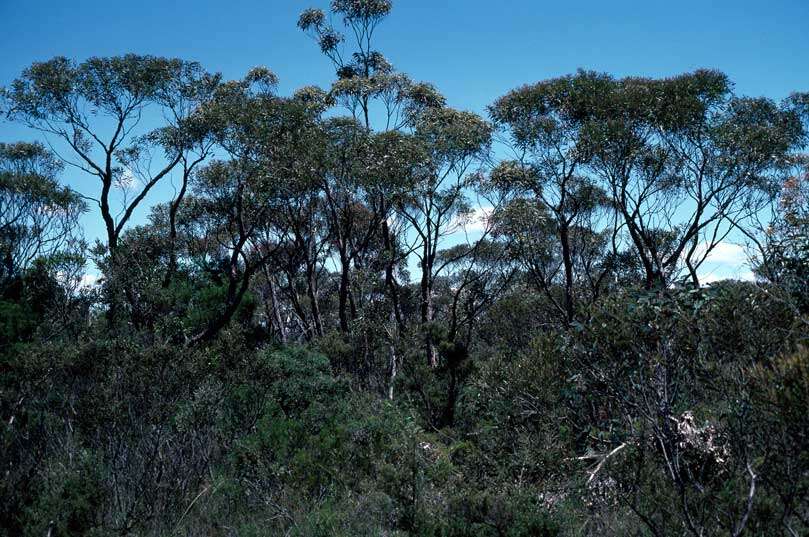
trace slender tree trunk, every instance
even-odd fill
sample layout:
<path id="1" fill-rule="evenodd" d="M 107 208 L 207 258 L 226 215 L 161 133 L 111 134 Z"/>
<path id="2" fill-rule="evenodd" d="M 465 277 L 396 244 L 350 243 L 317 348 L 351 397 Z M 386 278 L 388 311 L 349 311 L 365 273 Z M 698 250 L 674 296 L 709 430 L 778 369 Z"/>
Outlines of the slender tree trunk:
<path id="1" fill-rule="evenodd" d="M 454 424 L 454 416 L 458 393 L 458 386 L 457 375 L 454 367 L 450 367 L 450 376 L 446 403 L 441 416 L 441 424 L 450 427 Z"/>
<path id="2" fill-rule="evenodd" d="M 574 282 L 572 254 L 570 243 L 569 227 L 566 221 L 562 220 L 560 223 L 560 235 L 563 261 L 565 278 L 564 293 L 564 306 L 566 318 L 566 324 L 569 324 L 575 319 L 573 289 Z"/>
<path id="3" fill-rule="evenodd" d="M 400 332 L 404 330 L 404 322 L 401 310 L 398 286 L 394 274 L 394 265 L 395 257 L 394 242 L 386 219 L 382 219 L 382 232 L 386 254 L 385 271 L 385 281 L 391 301 L 393 315 Z"/>
<path id="4" fill-rule="evenodd" d="M 429 367 L 436 367 L 438 363 L 437 351 L 434 345 L 430 323 L 432 322 L 434 316 L 433 305 L 433 284 L 432 280 L 433 260 L 433 255 L 431 247 L 428 243 L 424 248 L 424 254 L 422 264 L 422 275 L 420 287 L 421 295 L 420 313 L 421 315 L 421 326 L 424 331 L 425 343 L 425 351 Z"/>
<path id="5" fill-rule="evenodd" d="M 176 197 L 172 202 L 169 209 L 169 265 L 163 281 L 163 288 L 167 288 L 175 274 L 177 269 L 177 262 L 176 241 L 177 237 L 176 220 L 178 211 L 183 200 L 187 189 L 189 171 L 184 169 L 181 188 Z"/>
<path id="6" fill-rule="evenodd" d="M 349 330 L 348 308 L 350 279 L 349 278 L 349 261 L 343 250 L 340 255 L 341 268 L 339 290 L 339 302 L 338 306 L 340 325 L 340 329 L 343 334 L 347 334 Z"/>
<path id="7" fill-rule="evenodd" d="M 646 277 L 645 286 L 646 290 L 661 289 L 665 288 L 666 284 L 666 280 L 662 272 L 658 268 L 654 267 L 649 267 L 646 271 Z"/>
<path id="8" fill-rule="evenodd" d="M 299 321 L 299 325 L 303 328 L 303 334 L 307 340 L 312 340 L 312 329 L 306 312 L 300 302 L 297 292 L 293 283 L 294 278 L 295 277 L 288 273 L 287 276 L 289 284 L 288 287 L 288 295 L 293 308 Z"/>
<path id="9" fill-rule="evenodd" d="M 109 203 L 109 194 L 111 189 L 112 183 L 111 175 L 106 175 L 102 180 L 102 190 L 100 198 L 100 211 L 104 222 L 107 235 L 107 244 L 109 260 L 109 269 L 111 273 L 107 278 L 113 282 L 112 294 L 109 297 L 110 301 L 108 310 L 106 315 L 107 319 L 107 325 L 110 330 L 114 329 L 119 313 L 119 306 L 114 287 L 117 283 L 116 273 L 118 272 L 116 250 L 117 252 L 117 235 L 115 231 L 115 226 Z M 109 162 L 107 168 L 110 169 Z"/>
<path id="10" fill-rule="evenodd" d="M 349 274 L 347 292 L 349 305 L 350 319 L 352 321 L 356 320 L 358 316 L 358 310 L 351 279 Z"/>
<path id="11" fill-rule="evenodd" d="M 314 323 L 316 335 L 319 336 L 323 336 L 323 328 L 321 318 L 317 288 L 316 271 L 311 262 L 307 262 L 307 291 L 310 302 L 310 306 Z"/>
<path id="12" fill-rule="evenodd" d="M 270 275 L 266 265 L 264 268 L 265 275 L 270 289 L 271 310 L 271 316 L 269 318 L 276 326 L 281 344 L 287 344 L 287 333 L 285 324 L 281 316 L 280 309 L 280 304 L 277 295 L 277 289 L 275 283 L 275 277 Z"/>
<path id="13" fill-rule="evenodd" d="M 394 398 L 394 385 L 398 372 L 397 356 L 395 346 L 395 340 L 392 327 L 389 335 L 388 349 L 389 369 L 388 399 L 392 401 Z M 395 317 L 392 311 L 391 311 L 389 320 L 391 325 L 394 325 Z"/>

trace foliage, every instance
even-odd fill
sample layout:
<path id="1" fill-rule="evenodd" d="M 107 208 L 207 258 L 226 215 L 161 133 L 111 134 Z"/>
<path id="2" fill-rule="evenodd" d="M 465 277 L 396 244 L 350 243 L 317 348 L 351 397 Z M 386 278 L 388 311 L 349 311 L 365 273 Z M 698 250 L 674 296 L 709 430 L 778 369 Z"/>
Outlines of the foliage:
<path id="1" fill-rule="evenodd" d="M 796 94 L 782 102 L 736 95 L 726 74 L 704 69 L 664 79 L 620 77 L 585 71 L 517 88 L 493 102 L 488 119 L 450 107 L 436 88 L 399 72 L 375 47 L 375 34 L 393 8 L 388 0 L 334 0 L 326 11 L 308 8 L 297 22 L 333 64 L 336 78 L 327 90 L 308 86 L 284 97 L 272 70 L 259 66 L 228 82 L 194 62 L 138 55 L 34 63 L 2 92 L 6 113 L 70 150 L 59 158 L 38 141 L 0 145 L 0 535 L 83 535 L 348 536 L 801 535 L 809 533 L 809 352 L 806 155 L 807 94 Z M 706 258 L 733 239 L 756 246 L 754 281 L 703 282 Z M 97 203 L 107 238 L 88 250 L 78 224 L 89 200 Z M 63 168 L 100 181 L 91 198 L 61 185 Z M 140 219 L 147 197 L 160 181 L 173 183 L 174 193 Z"/>

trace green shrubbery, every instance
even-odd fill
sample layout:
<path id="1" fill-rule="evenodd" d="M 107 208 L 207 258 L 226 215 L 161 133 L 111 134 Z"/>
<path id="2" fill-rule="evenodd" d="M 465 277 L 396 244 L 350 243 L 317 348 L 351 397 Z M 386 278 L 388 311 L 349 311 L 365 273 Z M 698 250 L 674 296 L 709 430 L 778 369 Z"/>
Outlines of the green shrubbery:
<path id="1" fill-rule="evenodd" d="M 439 369 L 405 367 L 394 402 L 355 387 L 324 355 L 302 346 L 253 346 L 253 337 L 234 326 L 212 345 L 197 349 L 143 343 L 136 338 L 80 339 L 70 346 L 43 342 L 21 343 L 5 350 L 4 397 L 2 520 L 8 534 L 97 535 L 111 534 L 330 535 L 519 536 L 589 533 L 642 533 L 653 528 L 703 528 L 715 535 L 732 529 L 744 512 L 752 474 L 756 476 L 756 502 L 746 524 L 758 535 L 784 524 L 798 525 L 807 492 L 805 441 L 809 432 L 805 410 L 809 395 L 806 356 L 793 339 L 771 335 L 797 321 L 777 298 L 751 285 L 720 284 L 705 290 L 626 294 L 601 303 L 574 329 L 539 333 L 519 353 L 503 352 L 497 340 L 467 350 L 442 344 Z M 447 391 L 454 373 L 456 385 L 453 422 L 446 421 Z"/>
<path id="2" fill-rule="evenodd" d="M 40 143 L 0 143 L 0 537 L 251 537 L 278 536 L 468 537 L 809 535 L 808 177 L 806 155 L 809 94 L 796 94 L 782 102 L 739 96 L 721 71 L 699 70 L 662 80 L 583 71 L 517 88 L 488 107 L 489 120 L 450 107 L 434 87 L 397 71 L 372 44 L 376 28 L 393 7 L 389 0 L 334 0 L 330 14 L 306 9 L 297 25 L 317 41 L 338 76 L 328 91 L 308 86 L 288 96 L 278 95 L 276 75 L 262 66 L 231 82 L 193 62 L 133 54 L 75 62 L 62 56 L 33 64 L 0 93 L 2 115 L 49 134 L 78 174 L 94 180 L 81 195 L 58 184 L 58 157 Z M 757 246 L 750 281 L 704 282 L 715 253 L 740 252 L 736 240 Z M 78 225 L 86 200 L 97 201 L 104 236 L 88 249 Z M 176 188 L 139 223 L 144 204 L 170 180 Z M 493 144 L 504 144 L 518 160 L 494 161 Z M 84 274 L 88 255 L 97 273 Z"/>

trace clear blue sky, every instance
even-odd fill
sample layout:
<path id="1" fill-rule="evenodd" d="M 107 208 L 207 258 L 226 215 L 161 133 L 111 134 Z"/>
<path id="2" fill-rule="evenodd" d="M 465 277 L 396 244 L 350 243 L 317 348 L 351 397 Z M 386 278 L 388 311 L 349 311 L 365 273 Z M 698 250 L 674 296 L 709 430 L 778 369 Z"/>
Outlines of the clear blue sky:
<path id="1" fill-rule="evenodd" d="M 809 0 L 688 0 L 666 1 L 593 0 L 569 1 L 516 0 L 394 0 L 394 11 L 378 32 L 378 47 L 397 68 L 417 79 L 432 82 L 447 96 L 450 105 L 483 113 L 487 104 L 515 86 L 569 73 L 581 67 L 619 75 L 667 76 L 701 67 L 719 68 L 735 80 L 737 93 L 782 98 L 796 90 L 809 90 Z M 282 94 L 308 84 L 327 85 L 332 77 L 331 68 L 314 43 L 296 28 L 297 15 L 306 7 L 327 8 L 328 0 L 192 0 L 145 0 L 129 1 L 67 0 L 51 1 L 0 0 L 0 86 L 10 83 L 29 63 L 60 55 L 76 59 L 133 52 L 198 60 L 209 70 L 222 72 L 227 78 L 239 78 L 253 65 L 267 65 L 280 77 Z M 0 141 L 35 138 L 34 134 L 18 126 L 0 122 Z M 96 219 L 92 213 L 86 220 L 91 237 Z M 64 179 L 83 190 L 73 176 Z"/>
<path id="2" fill-rule="evenodd" d="M 448 97 L 453 106 L 479 110 L 496 97 L 518 85 L 575 71 L 579 67 L 624 75 L 668 75 L 700 67 L 716 67 L 728 73 L 741 93 L 781 97 L 793 90 L 809 88 L 809 2 L 805 0 L 689 0 L 667 1 L 590 0 L 582 1 L 506 0 L 495 2 L 478 0 L 398 0 L 379 34 L 379 48 L 398 67 L 416 78 L 434 82 Z M 327 0 L 229 0 L 140 0 L 134 1 L 58 0 L 42 1 L 0 0 L 0 84 L 6 84 L 31 62 L 61 55 L 77 59 L 134 52 L 193 59 L 234 79 L 256 64 L 267 65 L 280 76 L 284 91 L 312 83 L 326 84 L 332 74 L 314 44 L 295 27 L 298 14 L 306 7 L 327 7 Z"/>
<path id="3" fill-rule="evenodd" d="M 729 73 L 740 93 L 781 97 L 796 89 L 809 90 L 809 0 L 689 0 L 667 1 L 590 0 L 574 1 L 506 0 L 495 2 L 480 0 L 394 0 L 394 11 L 379 32 L 379 48 L 400 69 L 416 78 L 434 82 L 447 96 L 452 106 L 480 111 L 497 96 L 518 85 L 571 72 L 581 67 L 623 75 L 668 75 L 700 67 L 714 67 Z M 254 65 L 267 65 L 280 76 L 284 92 L 309 83 L 327 84 L 332 73 L 314 44 L 296 28 L 297 15 L 306 7 L 327 7 L 327 0 L 151 0 L 121 1 L 73 0 L 45 1 L 0 0 L 0 84 L 6 84 L 31 62 L 61 55 L 77 59 L 134 52 L 198 60 L 206 67 L 234 79 Z M 8 125 L 3 125 L 3 139 L 8 138 Z"/>

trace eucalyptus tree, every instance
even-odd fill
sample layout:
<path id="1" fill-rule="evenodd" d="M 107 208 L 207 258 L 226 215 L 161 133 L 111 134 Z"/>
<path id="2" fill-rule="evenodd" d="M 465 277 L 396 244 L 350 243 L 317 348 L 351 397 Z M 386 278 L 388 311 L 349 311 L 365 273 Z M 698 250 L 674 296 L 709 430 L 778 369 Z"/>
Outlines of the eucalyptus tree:
<path id="1" fill-rule="evenodd" d="M 404 129 L 412 118 L 413 112 L 424 106 L 443 103 L 443 99 L 428 84 L 415 84 L 405 75 L 396 71 L 380 52 L 373 48 L 373 37 L 379 25 L 392 10 L 392 2 L 384 0 L 362 0 L 358 1 L 336 1 L 331 3 L 331 13 L 342 21 L 344 33 L 332 26 L 323 10 L 307 9 L 300 16 L 298 26 L 313 37 L 335 68 L 337 79 L 331 86 L 328 96 L 330 102 L 348 111 L 357 125 L 364 128 L 366 137 L 373 131 L 398 131 Z M 403 324 L 398 303 L 399 285 L 396 272 L 403 259 L 401 246 L 405 232 L 401 223 L 395 221 L 393 198 L 401 185 L 410 179 L 402 176 L 398 183 L 390 181 L 392 175 L 386 174 L 385 184 L 393 188 L 393 193 L 375 187 L 373 197 L 357 195 L 357 191 L 349 188 L 346 181 L 332 181 L 335 192 L 328 200 L 331 216 L 335 215 L 335 202 L 342 199 L 344 213 L 364 205 L 369 217 L 368 222 L 376 224 L 376 229 L 368 228 L 380 236 L 385 249 L 384 278 L 392 302 L 391 313 L 401 331 Z M 340 319 L 341 332 L 348 332 L 347 303 L 353 303 L 351 290 L 351 263 L 363 253 L 358 249 L 355 255 L 345 256 L 346 247 L 339 245 L 347 235 L 334 229 L 333 237 L 341 266 Z M 370 245 L 374 238 L 373 234 L 362 233 L 358 245 Z M 342 166 L 335 174 L 345 177 L 346 167 Z M 349 132 L 338 122 L 334 122 L 345 135 Z M 351 180 L 352 184 L 367 181 L 358 177 Z M 351 318 L 356 317 L 356 306 L 351 306 Z M 358 129 L 350 134 L 354 137 L 362 135 Z"/>
<path id="2" fill-rule="evenodd" d="M 263 272 L 263 285 L 266 295 L 265 305 L 270 307 L 267 317 L 275 326 L 282 340 L 287 337 L 290 315 L 284 320 L 281 312 L 283 308 L 278 295 L 279 286 L 291 306 L 290 310 L 301 335 L 307 339 L 324 335 L 326 327 L 321 310 L 320 286 L 323 280 L 329 256 L 333 253 L 328 215 L 326 211 L 327 201 L 323 184 L 328 152 L 326 132 L 321 122 L 316 126 L 310 123 L 308 145 L 302 142 L 296 155 L 297 164 L 289 169 L 290 179 L 295 185 L 296 196 L 291 196 L 288 201 L 275 215 L 288 231 L 288 240 L 280 249 L 270 264 L 265 266 Z M 295 92 L 292 100 L 307 107 L 311 112 L 311 120 L 315 119 L 326 108 L 325 93 L 317 87 L 304 87 Z"/>
<path id="3" fill-rule="evenodd" d="M 428 84 L 413 83 L 407 76 L 396 71 L 390 63 L 374 46 L 374 35 L 379 25 L 392 11 L 391 0 L 336 0 L 330 3 L 332 15 L 342 21 L 344 33 L 335 28 L 321 9 L 307 9 L 300 16 L 298 26 L 315 38 L 321 50 L 332 62 L 337 78 L 329 90 L 329 101 L 347 110 L 364 133 L 345 122 L 334 122 L 332 132 L 348 135 L 355 141 L 362 137 L 369 148 L 363 155 L 375 155 L 379 160 L 357 168 L 338 158 L 333 175 L 341 179 L 326 181 L 327 207 L 340 268 L 339 314 L 341 332 L 349 334 L 350 320 L 357 319 L 357 307 L 352 284 L 358 263 L 365 258 L 377 257 L 370 265 L 381 267 L 389 306 L 388 323 L 376 323 L 375 329 L 383 328 L 387 342 L 390 383 L 387 395 L 393 396 L 392 387 L 397 369 L 396 343 L 406 330 L 400 295 L 410 248 L 407 244 L 408 222 L 398 218 L 397 201 L 407 185 L 413 184 L 414 178 L 411 174 L 419 168 L 421 157 L 406 163 L 401 157 L 421 152 L 408 136 L 374 136 L 371 131 L 400 132 L 412 131 L 414 117 L 421 109 L 444 105 L 444 99 Z M 352 236 L 345 227 L 361 224 L 362 230 L 348 249 L 345 244 Z M 337 143 L 338 153 L 345 153 L 345 144 Z M 379 255 L 373 254 L 376 245 L 383 247 Z M 368 172 L 378 173 L 379 177 L 373 180 Z M 375 152 L 370 149 L 384 148 L 387 152 Z M 338 214 L 353 216 L 338 218 Z"/>
<path id="4" fill-rule="evenodd" d="M 353 52 L 346 50 L 346 34 L 342 33 L 328 21 L 325 13 L 319 9 L 306 9 L 299 18 L 298 26 L 316 40 L 321 50 L 333 63 L 338 79 L 333 83 L 330 94 L 334 101 L 349 110 L 354 118 L 367 128 L 371 130 L 374 102 L 380 102 L 386 110 L 386 126 L 396 128 L 404 94 L 409 91 L 410 81 L 405 75 L 396 72 L 380 52 L 373 49 L 373 36 L 378 26 L 392 9 L 392 2 L 388 0 L 336 0 L 331 3 L 331 13 L 342 20 L 344 31 L 348 34 Z"/>
<path id="5" fill-rule="evenodd" d="M 350 322 L 358 318 L 357 303 L 352 281 L 353 266 L 356 259 L 371 242 L 378 229 L 380 215 L 373 213 L 368 203 L 370 194 L 363 168 L 359 156 L 367 153 L 370 141 L 369 133 L 351 118 L 334 118 L 326 121 L 323 126 L 327 151 L 320 183 L 324 196 L 323 208 L 329 228 L 329 234 L 337 259 L 339 275 L 338 294 L 338 311 L 340 331 L 345 334 L 350 333 Z"/>
<path id="6" fill-rule="evenodd" d="M 753 237 L 758 248 L 755 260 L 755 273 L 765 281 L 778 286 L 790 296 L 797 310 L 804 315 L 809 311 L 809 171 L 799 170 L 785 181 L 778 199 L 776 215 L 763 232 Z"/>
<path id="7" fill-rule="evenodd" d="M 500 215 L 501 229 L 512 237 L 512 251 L 569 324 L 576 315 L 577 299 L 597 298 L 607 271 L 606 264 L 593 259 L 594 245 L 603 246 L 604 240 L 606 195 L 588 174 L 587 167 L 592 157 L 583 140 L 590 116 L 604 85 L 610 82 L 605 76 L 581 71 L 578 75 L 559 78 L 519 88 L 498 99 L 490 108 L 490 114 L 499 128 L 504 130 L 510 147 L 517 158 L 501 162 L 490 174 L 490 186 L 503 192 L 509 200 L 507 210 Z M 557 285 L 563 288 L 561 301 L 554 295 Z"/>
<path id="8" fill-rule="evenodd" d="M 222 75 L 206 73 L 198 63 L 188 62 L 180 65 L 171 82 L 160 88 L 156 95 L 156 101 L 165 108 L 170 115 L 169 125 L 149 134 L 149 140 L 161 144 L 167 154 L 177 151 L 179 158 L 179 186 L 173 184 L 175 193 L 168 205 L 168 227 L 169 261 L 162 287 L 168 286 L 177 269 L 177 223 L 178 213 L 189 187 L 189 182 L 196 169 L 211 156 L 215 148 L 214 125 L 211 121 L 210 114 L 206 113 L 206 107 L 213 105 L 213 99 L 222 82 Z"/>
<path id="9" fill-rule="evenodd" d="M 758 277 L 783 289 L 792 297 L 798 310 L 805 314 L 809 309 L 809 154 L 796 154 L 794 169 L 784 181 L 768 219 L 762 219 L 757 228 L 746 235 L 755 248 L 755 272 Z M 787 101 L 788 106 L 802 117 L 805 127 L 809 125 L 809 93 L 795 93 Z"/>
<path id="10" fill-rule="evenodd" d="M 328 229 L 328 239 L 336 259 L 339 276 L 338 292 L 340 329 L 347 334 L 350 322 L 357 319 L 360 299 L 354 286 L 354 274 L 372 258 L 378 259 L 382 220 L 389 212 L 380 207 L 386 200 L 404 189 L 402 178 L 413 162 L 409 159 L 412 147 L 400 142 L 405 136 L 395 132 L 373 134 L 351 118 L 339 117 L 323 121 L 319 127 L 323 141 L 318 147 L 310 147 L 311 169 L 315 171 L 315 185 L 322 194 L 320 202 L 322 219 Z"/>
<path id="11" fill-rule="evenodd" d="M 286 334 L 286 324 L 280 318 L 280 306 L 277 299 L 273 295 L 280 283 L 284 294 L 290 302 L 298 323 L 302 328 L 303 336 L 307 339 L 325 334 L 324 322 L 320 304 L 320 288 L 327 259 L 331 252 L 326 219 L 322 209 L 323 203 L 321 192 L 317 189 L 313 188 L 294 199 L 290 199 L 288 204 L 281 208 L 278 215 L 282 218 L 289 232 L 288 243 L 280 249 L 271 266 L 265 266 L 264 275 L 264 283 L 273 311 L 269 318 L 274 320 L 280 334 Z"/>
<path id="12" fill-rule="evenodd" d="M 0 143 L 0 282 L 21 275 L 37 258 L 47 257 L 80 245 L 78 217 L 86 210 L 86 204 L 75 192 L 59 184 L 56 178 L 63 166 L 54 155 L 39 143 L 18 142 L 9 144 Z"/>
<path id="13" fill-rule="evenodd" d="M 391 318 L 401 334 L 405 326 L 400 304 L 401 278 L 406 260 L 415 252 L 422 266 L 419 326 L 424 330 L 434 319 L 432 300 L 434 283 L 442 269 L 434 264 L 441 239 L 460 229 L 459 222 L 469 210 L 466 197 L 471 181 L 467 175 L 473 160 L 483 154 L 489 143 L 489 127 L 475 115 L 446 108 L 444 98 L 430 84 L 413 82 L 409 77 L 397 71 L 374 46 L 374 36 L 380 24 L 391 12 L 392 2 L 385 0 L 332 1 L 331 14 L 342 22 L 342 32 L 322 10 L 308 9 L 301 14 L 298 26 L 316 39 L 322 52 L 333 62 L 337 77 L 329 92 L 330 101 L 349 111 L 357 124 L 370 132 L 398 132 L 402 136 L 376 137 L 371 145 L 385 147 L 387 152 L 379 154 L 383 161 L 370 167 L 379 177 L 370 197 L 363 200 L 378 228 L 377 232 L 384 248 L 384 278 L 391 307 Z M 437 356 L 434 348 L 429 344 L 429 363 L 435 363 Z M 412 159 L 409 163 L 401 160 L 406 154 Z M 371 245 L 373 236 L 368 234 L 366 244 Z M 407 239 L 416 236 L 414 244 Z M 341 321 L 344 332 L 348 325 Z M 348 271 L 343 268 L 343 280 Z"/>
<path id="14" fill-rule="evenodd" d="M 447 317 L 447 332 L 449 340 L 461 342 L 466 348 L 470 347 L 475 336 L 481 316 L 505 294 L 513 285 L 515 270 L 506 244 L 485 237 L 473 244 L 460 244 L 440 251 L 437 260 L 446 266 L 447 275 L 441 278 L 446 287 Z"/>
<path id="15" fill-rule="evenodd" d="M 175 59 L 128 54 L 124 56 L 102 58 L 94 57 L 80 63 L 61 57 L 32 64 L 9 87 L 2 90 L 8 117 L 44 133 L 50 146 L 65 163 L 96 178 L 100 184 L 99 193 L 85 196 L 99 207 L 106 235 L 106 252 L 109 262 L 100 260 L 107 268 L 106 289 L 109 300 L 108 322 L 117 320 L 118 294 L 122 287 L 127 301 L 132 305 L 136 299 L 122 280 L 116 277 L 120 263 L 117 254 L 118 243 L 127 225 L 152 189 L 183 161 L 190 134 L 179 134 L 184 121 L 196 106 L 186 104 L 193 93 L 207 81 L 217 79 L 204 72 L 198 64 Z M 167 272 L 165 282 L 170 277 L 172 266 Z M 149 125 L 154 119 L 161 123 Z"/>
<path id="16" fill-rule="evenodd" d="M 723 73 L 701 70 L 668 79 L 607 79 L 598 95 L 586 128 L 588 151 L 592 153 L 592 168 L 606 190 L 645 272 L 645 286 L 650 287 L 665 285 L 684 266 L 694 286 L 699 284 L 698 270 L 718 244 L 732 236 L 733 230 L 744 230 L 773 197 L 791 164 L 793 152 L 803 137 L 803 129 L 796 113 L 764 98 L 748 98 L 733 96 L 731 83 Z"/>
<path id="17" fill-rule="evenodd" d="M 204 72 L 197 63 L 174 59 L 128 54 L 123 56 L 87 59 L 79 64 L 62 56 L 32 64 L 8 87 L 2 90 L 8 118 L 43 132 L 64 162 L 98 179 L 100 190 L 97 196 L 86 196 L 98 204 L 106 233 L 106 245 L 110 255 L 114 256 L 119 237 L 135 211 L 150 191 L 184 159 L 186 137 L 175 134 L 169 138 L 157 136 L 160 126 L 150 129 L 146 125 L 155 117 L 174 130 L 181 128 L 183 122 L 194 109 L 202 87 L 217 78 Z M 116 189 L 120 190 L 123 198 L 119 212 L 113 199 Z"/>
<path id="18" fill-rule="evenodd" d="M 434 305 L 435 283 L 444 270 L 460 256 L 469 256 L 472 250 L 468 248 L 456 249 L 452 255 L 439 260 L 438 255 L 448 236 L 461 232 L 465 222 L 473 211 L 468 198 L 468 191 L 476 187 L 477 176 L 473 167 L 487 155 L 491 141 L 491 126 L 476 115 L 443 107 L 430 107 L 415 116 L 413 137 L 422 147 L 422 161 L 409 194 L 399 199 L 398 212 L 410 224 L 410 228 L 417 238 L 414 250 L 420 269 L 420 323 L 426 335 L 425 348 L 429 365 L 437 365 L 438 356 L 430 334 L 429 325 L 437 319 Z"/>
<path id="19" fill-rule="evenodd" d="M 191 337 L 192 342 L 208 340 L 215 336 L 233 317 L 250 287 L 251 280 L 286 243 L 291 233 L 288 221 L 283 218 L 284 211 L 293 201 L 307 195 L 313 185 L 307 171 L 310 167 L 311 148 L 321 146 L 322 138 L 316 121 L 322 109 L 306 99 L 278 97 L 275 92 L 276 76 L 265 68 L 255 68 L 241 81 L 228 82 L 217 89 L 211 102 L 205 109 L 206 120 L 212 125 L 212 135 L 216 143 L 227 155 L 229 159 L 212 161 L 194 175 L 192 182 L 192 197 L 187 200 L 187 221 L 183 224 L 194 239 L 189 253 L 196 262 L 213 271 L 224 280 L 224 294 L 221 308 L 202 331 Z"/>

